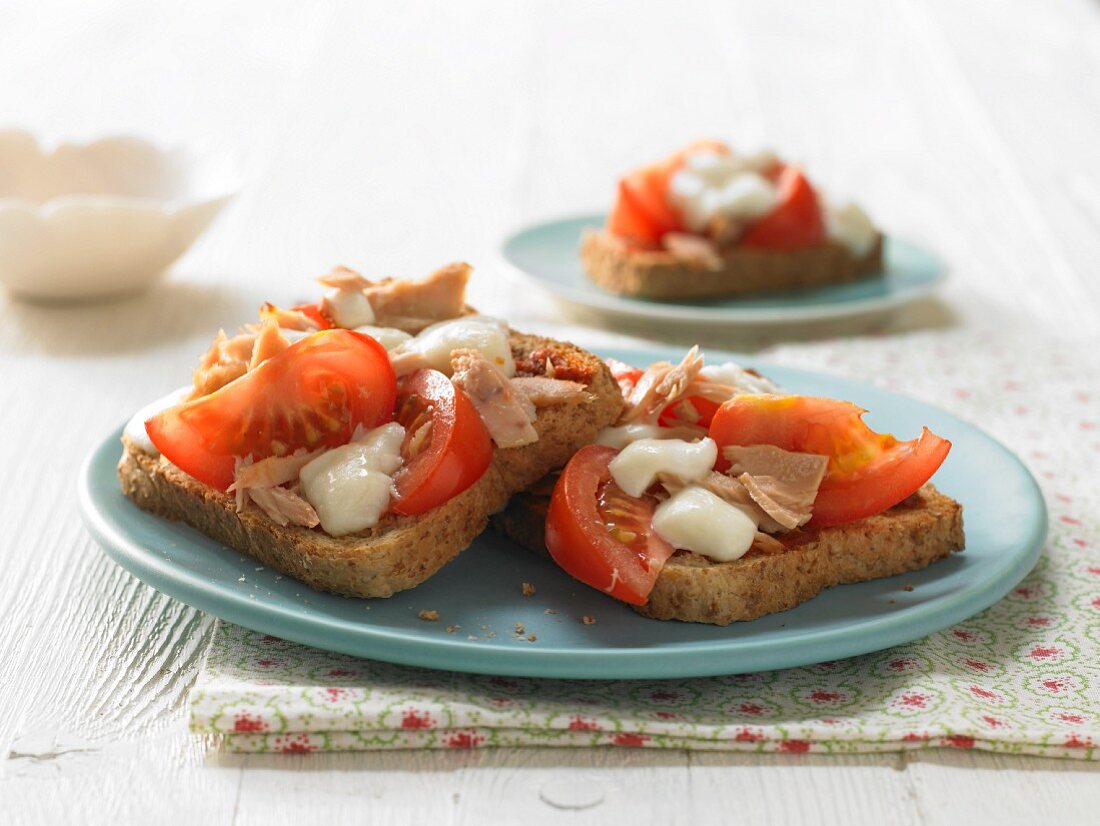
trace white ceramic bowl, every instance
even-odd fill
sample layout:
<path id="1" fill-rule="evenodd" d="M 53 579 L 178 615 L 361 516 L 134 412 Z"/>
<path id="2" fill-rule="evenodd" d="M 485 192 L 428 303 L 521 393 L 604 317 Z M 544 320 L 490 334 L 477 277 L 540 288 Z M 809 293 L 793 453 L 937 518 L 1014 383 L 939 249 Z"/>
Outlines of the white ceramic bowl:
<path id="1" fill-rule="evenodd" d="M 32 134 L 19 130 L 0 131 L 0 282 L 16 295 L 39 300 L 70 300 L 94 298 L 133 292 L 152 284 L 202 233 L 239 187 L 236 171 L 227 161 L 199 161 L 181 150 L 159 148 L 139 138 L 124 136 L 108 137 L 88 142 L 41 146 Z"/>

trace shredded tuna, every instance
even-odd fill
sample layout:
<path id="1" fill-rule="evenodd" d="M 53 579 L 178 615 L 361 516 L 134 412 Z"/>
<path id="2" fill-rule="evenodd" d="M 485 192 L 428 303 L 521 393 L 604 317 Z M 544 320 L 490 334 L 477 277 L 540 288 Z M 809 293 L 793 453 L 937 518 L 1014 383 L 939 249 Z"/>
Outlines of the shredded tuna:
<path id="1" fill-rule="evenodd" d="M 273 487 L 296 481 L 302 468 L 321 453 L 323 449 L 310 452 L 300 448 L 289 456 L 272 456 L 256 462 L 239 462 L 236 470 L 234 483 L 229 487 L 229 491 L 238 491 L 246 489 Z"/>
<path id="2" fill-rule="evenodd" d="M 535 417 L 534 405 L 523 396 L 513 390 L 509 380 L 501 370 L 486 359 L 477 350 L 459 349 L 452 352 L 453 383 L 465 392 L 481 416 L 494 442 L 501 448 L 517 447 L 533 443 L 539 438 L 532 424 Z"/>
<path id="3" fill-rule="evenodd" d="M 770 445 L 747 446 L 728 446 L 723 449 L 723 455 L 731 464 L 728 474 L 737 478 L 755 501 L 774 521 L 787 530 L 804 525 L 811 517 L 813 504 L 828 464 L 828 457 L 812 454 L 789 452 Z"/>
<path id="4" fill-rule="evenodd" d="M 271 318 L 267 318 L 263 322 L 258 333 L 255 337 L 250 359 L 248 370 L 252 370 L 264 361 L 284 351 L 290 346 L 290 342 L 283 336 L 277 322 Z"/>
<path id="5" fill-rule="evenodd" d="M 243 333 L 229 339 L 222 329 L 218 333 L 208 352 L 201 358 L 198 366 L 193 373 L 193 390 L 190 398 L 195 399 L 213 392 L 246 373 L 249 368 L 256 336 L 250 333 Z"/>
<path id="6" fill-rule="evenodd" d="M 273 487 L 269 488 L 248 488 L 246 492 L 248 497 L 270 518 L 278 524 L 283 526 L 290 524 L 312 528 L 319 524 L 320 520 L 314 508 L 296 492 L 283 487 Z"/>
<path id="7" fill-rule="evenodd" d="M 459 317 L 465 313 L 465 288 L 473 268 L 464 263 L 455 263 L 442 268 L 423 279 L 416 281 L 386 279 L 366 286 L 365 291 L 376 316 L 375 325 L 396 328 L 415 334 L 428 325 L 440 321 Z"/>
<path id="8" fill-rule="evenodd" d="M 680 363 L 675 365 L 668 362 L 658 362 L 650 365 L 634 386 L 626 400 L 627 406 L 619 421 L 622 424 L 638 421 L 653 421 L 665 407 L 683 397 L 696 378 L 703 365 L 703 358 L 699 355 L 697 346 L 691 349 Z"/>
<path id="9" fill-rule="evenodd" d="M 717 270 L 723 268 L 723 260 L 715 244 L 706 237 L 687 233 L 668 233 L 663 237 L 662 242 L 666 250 L 678 261 L 691 267 L 710 270 Z"/>
<path id="10" fill-rule="evenodd" d="M 755 536 L 751 550 L 766 555 L 771 555 L 785 552 L 787 548 L 783 543 L 766 533 L 758 531 Z"/>
<path id="11" fill-rule="evenodd" d="M 327 287 L 340 290 L 365 290 L 375 284 L 357 272 L 345 266 L 338 265 L 328 274 L 317 279 L 320 284 Z"/>
<path id="12" fill-rule="evenodd" d="M 528 400 L 537 408 L 558 405 L 581 404 L 591 399 L 584 384 L 576 382 L 544 377 L 518 377 L 510 380 L 512 388 Z"/>
<path id="13" fill-rule="evenodd" d="M 316 321 L 300 311 L 280 308 L 270 303 L 266 303 L 260 307 L 260 316 L 262 323 L 272 318 L 280 328 L 305 332 L 320 330 L 320 326 Z"/>

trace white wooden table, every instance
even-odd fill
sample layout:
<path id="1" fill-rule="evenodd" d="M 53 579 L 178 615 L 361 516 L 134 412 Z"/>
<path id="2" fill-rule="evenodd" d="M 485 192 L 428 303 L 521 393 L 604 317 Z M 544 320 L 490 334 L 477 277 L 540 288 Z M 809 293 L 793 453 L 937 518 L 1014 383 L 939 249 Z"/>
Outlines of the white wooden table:
<path id="1" fill-rule="evenodd" d="M 218 324 L 232 329 L 264 300 L 309 295 L 307 278 L 340 261 L 374 274 L 416 275 L 457 257 L 480 266 L 473 299 L 485 309 L 550 330 L 554 311 L 503 282 L 495 245 L 503 230 L 537 217 L 604 205 L 617 172 L 699 135 L 724 136 L 741 145 L 768 143 L 803 161 L 827 186 L 856 195 L 886 227 L 934 246 L 951 261 L 955 275 L 939 301 L 926 301 L 887 330 L 975 324 L 1015 328 L 1023 343 L 1029 335 L 1100 335 L 1100 8 L 1089 0 L 956 0 L 820 3 L 470 3 L 116 2 L 67 5 L 7 0 L 0 7 L 0 110 L 11 122 L 60 135 L 131 131 L 240 153 L 248 184 L 229 212 L 161 287 L 142 297 L 107 306 L 46 308 L 0 301 L 0 565 L 0 822 L 286 823 L 321 820 L 387 823 L 734 823 L 1097 822 L 1100 794 L 1098 764 L 949 752 L 823 758 L 602 750 L 352 754 L 303 757 L 221 755 L 185 729 L 184 704 L 213 620 L 144 587 L 105 558 L 82 530 L 75 508 L 75 471 L 86 451 L 141 403 L 180 383 Z M 596 805 L 572 812 L 549 804 L 572 786 Z"/>

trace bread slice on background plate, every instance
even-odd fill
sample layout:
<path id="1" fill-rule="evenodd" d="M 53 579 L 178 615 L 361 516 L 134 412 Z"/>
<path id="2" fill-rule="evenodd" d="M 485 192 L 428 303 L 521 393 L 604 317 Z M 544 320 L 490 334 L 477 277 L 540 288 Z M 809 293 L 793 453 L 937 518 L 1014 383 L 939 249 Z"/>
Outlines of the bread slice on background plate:
<path id="1" fill-rule="evenodd" d="M 832 586 L 877 579 L 923 568 L 964 548 L 962 506 L 929 483 L 904 502 L 880 514 L 839 526 L 800 529 L 775 537 L 784 547 L 783 553 L 752 553 L 732 562 L 717 563 L 692 552 L 678 551 L 666 562 L 645 605 L 632 607 L 641 615 L 657 619 L 724 625 L 790 609 Z M 536 490 L 515 496 L 506 509 L 492 518 L 494 528 L 526 548 L 550 558 L 543 538 L 551 482 L 540 483 Z"/>
<path id="2" fill-rule="evenodd" d="M 317 589 L 357 597 L 387 597 L 425 581 L 472 542 L 487 527 L 490 515 L 503 507 L 511 496 L 565 463 L 577 450 L 593 441 L 598 431 L 618 418 L 623 402 L 619 388 L 602 359 L 572 344 L 509 330 L 507 336 L 519 377 L 568 378 L 574 392 L 569 399 L 542 398 L 532 402 L 536 440 L 518 447 L 501 448 L 494 444 L 487 471 L 469 487 L 433 509 L 410 516 L 385 511 L 375 526 L 338 537 L 314 527 L 276 521 L 254 501 L 200 482 L 155 451 L 124 436 L 118 475 L 123 493 L 145 511 L 185 523 L 216 540 Z M 432 285 L 455 275 L 441 270 Z"/>
<path id="3" fill-rule="evenodd" d="M 842 246 L 831 242 L 801 250 L 778 252 L 736 248 L 715 258 L 684 259 L 666 250 L 635 249 L 605 230 L 589 230 L 584 234 L 580 252 L 583 268 L 591 280 L 606 291 L 622 295 L 655 300 L 681 300 L 744 295 L 771 290 L 816 287 L 853 282 L 880 273 L 883 268 L 883 238 L 880 233 L 869 253 L 859 258 Z"/>

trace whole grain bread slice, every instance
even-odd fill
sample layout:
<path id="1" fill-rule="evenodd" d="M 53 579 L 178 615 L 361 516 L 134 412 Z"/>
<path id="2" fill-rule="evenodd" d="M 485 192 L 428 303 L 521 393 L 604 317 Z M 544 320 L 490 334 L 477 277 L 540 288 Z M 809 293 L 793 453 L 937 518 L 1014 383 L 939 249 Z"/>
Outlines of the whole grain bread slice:
<path id="1" fill-rule="evenodd" d="M 667 251 L 632 249 L 606 230 L 589 230 L 583 237 L 580 251 L 583 268 L 591 280 L 605 290 L 618 294 L 651 299 L 684 299 L 739 295 L 762 291 L 845 283 L 872 276 L 881 271 L 883 263 L 883 237 L 879 235 L 872 249 L 865 256 L 855 257 L 843 246 L 830 242 L 798 251 L 780 252 L 749 249 L 736 249 L 720 258 L 720 264 L 709 265 L 701 261 L 689 263 Z"/>
<path id="2" fill-rule="evenodd" d="M 733 562 L 717 563 L 695 553 L 679 551 L 665 564 L 646 605 L 634 607 L 637 612 L 651 618 L 726 625 L 793 608 L 831 586 L 885 577 L 922 568 L 964 547 L 962 506 L 928 484 L 904 502 L 880 514 L 841 526 L 798 530 L 776 537 L 786 547 L 782 553 L 753 553 Z M 543 534 L 549 496 L 541 493 L 524 493 L 514 497 L 507 509 L 493 517 L 494 528 L 529 549 L 547 555 Z"/>
<path id="3" fill-rule="evenodd" d="M 373 528 L 351 536 L 332 537 L 319 530 L 278 525 L 251 503 L 238 513 L 232 496 L 196 481 L 162 457 L 146 454 L 126 440 L 118 471 L 123 492 L 141 508 L 167 518 L 183 521 L 214 539 L 315 588 L 355 597 L 387 597 L 425 581 L 472 542 L 486 527 L 491 514 L 501 509 L 513 494 L 524 489 L 565 462 L 583 446 L 592 442 L 600 429 L 616 420 L 622 407 L 622 394 L 602 359 L 572 344 L 512 331 L 511 344 L 519 368 L 528 375 L 555 375 L 581 381 L 587 385 L 588 402 L 540 408 L 534 424 L 539 440 L 521 448 L 495 449 L 490 467 L 477 483 L 436 509 L 414 516 L 387 515 Z"/>

